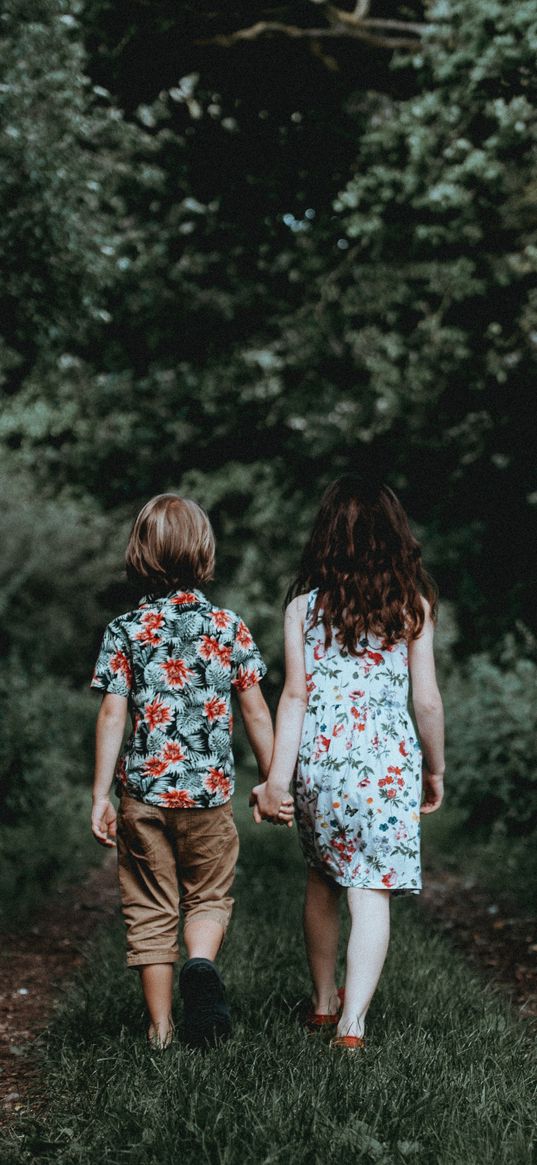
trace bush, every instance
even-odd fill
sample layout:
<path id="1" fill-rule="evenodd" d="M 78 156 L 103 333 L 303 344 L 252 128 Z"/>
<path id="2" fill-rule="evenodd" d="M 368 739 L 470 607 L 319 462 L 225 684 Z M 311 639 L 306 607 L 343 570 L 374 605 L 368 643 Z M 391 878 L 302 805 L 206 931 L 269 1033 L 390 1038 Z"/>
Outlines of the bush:
<path id="1" fill-rule="evenodd" d="M 0 740 L 0 809 L 3 826 L 0 837 L 0 898 L 4 915 L 27 910 L 50 886 L 58 875 L 79 875 L 97 850 L 89 831 L 90 796 L 89 791 L 93 728 L 95 712 L 90 694 L 76 691 L 54 678 L 29 678 L 17 663 L 12 662 L 6 666 L 0 679 L 0 697 L 3 709 L 3 730 Z"/>
<path id="2" fill-rule="evenodd" d="M 448 733 L 449 796 L 452 802 L 465 810 L 469 827 L 495 827 L 510 834 L 528 834 L 537 827 L 537 663 L 517 650 L 514 640 L 509 640 L 498 664 L 485 654 L 475 655 L 451 673 L 444 687 Z"/>

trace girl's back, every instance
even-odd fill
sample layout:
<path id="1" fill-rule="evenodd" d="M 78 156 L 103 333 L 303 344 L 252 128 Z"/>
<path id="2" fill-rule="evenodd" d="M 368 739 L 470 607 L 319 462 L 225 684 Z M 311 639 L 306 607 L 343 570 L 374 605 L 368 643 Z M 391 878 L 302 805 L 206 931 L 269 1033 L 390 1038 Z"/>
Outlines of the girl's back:
<path id="1" fill-rule="evenodd" d="M 362 635 L 356 656 L 340 645 L 335 633 L 328 647 L 321 610 L 315 619 L 316 589 L 308 593 L 304 614 L 304 647 L 307 699 L 295 784 L 299 829 L 306 856 L 341 884 L 418 891 L 420 887 L 419 856 L 419 811 L 421 754 L 408 708 L 408 648 L 405 639 L 387 646 L 375 634 Z"/>

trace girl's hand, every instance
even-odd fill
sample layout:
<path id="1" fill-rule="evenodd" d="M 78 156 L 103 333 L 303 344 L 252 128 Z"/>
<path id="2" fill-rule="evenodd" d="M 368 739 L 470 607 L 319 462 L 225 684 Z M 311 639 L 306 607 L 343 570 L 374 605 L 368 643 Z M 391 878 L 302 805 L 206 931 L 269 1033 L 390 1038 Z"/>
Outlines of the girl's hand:
<path id="1" fill-rule="evenodd" d="M 91 827 L 93 835 L 100 844 L 107 847 L 115 847 L 116 843 L 116 826 L 117 816 L 116 811 L 110 801 L 107 797 L 102 797 L 94 800 L 91 818 Z"/>
<path id="2" fill-rule="evenodd" d="M 255 787 L 250 794 L 249 804 L 253 807 L 253 814 L 254 820 L 258 825 L 264 820 L 277 825 L 285 825 L 292 829 L 294 814 L 294 807 L 293 800 L 282 790 L 263 782 Z"/>
<path id="3" fill-rule="evenodd" d="M 443 773 L 438 774 L 432 773 L 424 767 L 422 780 L 423 786 L 423 799 L 420 811 L 423 814 L 431 813 L 437 810 L 442 803 L 444 794 L 444 777 Z"/>

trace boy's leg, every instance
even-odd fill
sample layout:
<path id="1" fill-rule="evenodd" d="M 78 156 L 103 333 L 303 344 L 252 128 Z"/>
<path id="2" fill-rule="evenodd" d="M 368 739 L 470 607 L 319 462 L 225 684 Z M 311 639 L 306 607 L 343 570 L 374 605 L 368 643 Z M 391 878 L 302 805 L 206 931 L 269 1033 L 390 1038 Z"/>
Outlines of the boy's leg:
<path id="1" fill-rule="evenodd" d="M 203 958 L 214 961 L 222 944 L 225 933 L 224 926 L 215 919 L 201 915 L 200 917 L 192 917 L 185 928 L 184 937 L 188 958 Z"/>
<path id="2" fill-rule="evenodd" d="M 138 970 L 150 1021 L 148 1037 L 165 1046 L 173 1034 L 172 1006 L 173 967 L 178 958 L 177 934 L 179 915 L 179 895 L 174 848 L 166 835 L 163 810 L 123 796 L 118 816 L 118 850 L 119 876 L 123 915 L 127 931 L 127 964 Z"/>
<path id="3" fill-rule="evenodd" d="M 189 958 L 181 970 L 180 988 L 184 1003 L 185 1033 L 187 1043 L 193 1046 L 204 1046 L 231 1034 L 231 1022 L 222 979 L 213 963 L 224 937 L 231 912 L 233 900 L 230 895 L 238 852 L 238 835 L 234 824 L 231 803 L 205 810 L 187 810 L 177 840 L 179 875 L 182 886 L 182 905 L 184 912 L 184 940 Z"/>
<path id="4" fill-rule="evenodd" d="M 312 1000 L 313 1010 L 318 1013 L 329 1015 L 336 1015 L 340 1006 L 335 979 L 335 974 L 340 924 L 339 908 L 341 888 L 337 883 L 310 867 L 308 871 L 303 920 L 306 949 L 313 987 Z"/>
<path id="5" fill-rule="evenodd" d="M 390 891 L 350 888 L 347 893 L 351 920 L 351 929 L 347 950 L 347 961 L 344 1008 L 338 1024 L 337 1035 L 363 1036 L 366 1013 L 378 983 L 387 953 L 390 933 Z"/>
<path id="6" fill-rule="evenodd" d="M 165 1048 L 170 1041 L 173 1034 L 172 1006 L 173 974 L 174 965 L 169 963 L 162 964 L 148 964 L 139 968 L 140 978 L 146 1006 L 150 1021 L 148 1039 Z"/>

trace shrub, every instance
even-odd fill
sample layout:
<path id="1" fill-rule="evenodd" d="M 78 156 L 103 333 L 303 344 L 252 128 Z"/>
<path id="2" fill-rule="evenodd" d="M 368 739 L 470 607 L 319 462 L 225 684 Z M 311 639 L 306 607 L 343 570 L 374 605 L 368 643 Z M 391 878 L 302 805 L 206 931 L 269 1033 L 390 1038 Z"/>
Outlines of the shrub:
<path id="1" fill-rule="evenodd" d="M 17 663 L 12 661 L 5 667 L 0 679 L 0 697 L 3 709 L 3 730 L 0 739 L 0 810 L 2 821 L 0 840 L 0 898 L 4 915 L 10 915 L 16 909 L 18 915 L 32 905 L 59 875 L 79 875 L 97 850 L 89 831 L 90 796 L 89 792 L 94 710 L 90 693 L 74 691 L 56 678 L 29 678 Z"/>
<path id="2" fill-rule="evenodd" d="M 467 824 L 472 827 L 494 827 L 512 834 L 528 834 L 537 827 L 537 662 L 519 652 L 513 640 L 509 640 L 498 664 L 485 654 L 476 655 L 455 669 L 447 679 L 444 690 L 448 731 L 449 794 L 452 802 L 467 811 Z"/>

